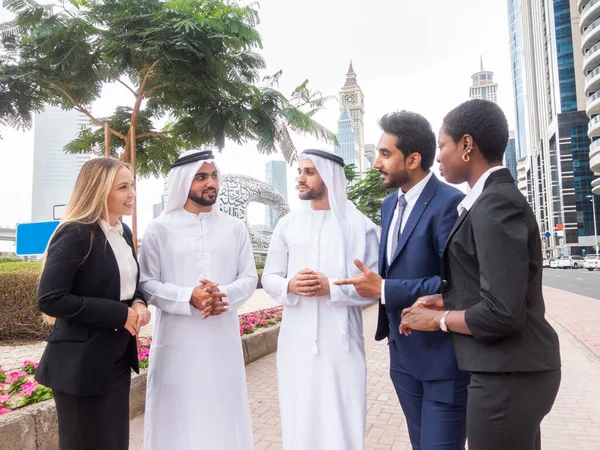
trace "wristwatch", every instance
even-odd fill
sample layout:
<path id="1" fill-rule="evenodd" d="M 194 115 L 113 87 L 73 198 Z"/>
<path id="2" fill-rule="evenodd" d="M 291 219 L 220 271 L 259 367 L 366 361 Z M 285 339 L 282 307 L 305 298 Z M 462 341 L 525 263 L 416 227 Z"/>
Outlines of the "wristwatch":
<path id="1" fill-rule="evenodd" d="M 451 311 L 452 310 L 446 310 L 440 319 L 440 329 L 445 332 L 450 332 L 447 327 L 446 322 L 446 318 Z"/>

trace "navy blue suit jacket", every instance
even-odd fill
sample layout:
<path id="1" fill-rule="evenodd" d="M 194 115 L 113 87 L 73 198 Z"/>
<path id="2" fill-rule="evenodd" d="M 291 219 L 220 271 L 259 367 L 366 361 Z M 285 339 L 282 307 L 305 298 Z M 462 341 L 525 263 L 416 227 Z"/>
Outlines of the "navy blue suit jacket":
<path id="1" fill-rule="evenodd" d="M 390 346 L 391 368 L 410 374 L 416 379 L 424 381 L 457 379 L 466 375 L 458 369 L 450 334 L 441 331 L 433 332 L 425 332 L 413 331 L 410 336 L 400 335 L 399 330 L 402 310 L 412 305 L 419 297 L 441 292 L 441 260 L 448 237 L 458 217 L 457 207 L 464 197 L 463 192 L 440 181 L 433 175 L 426 185 L 410 214 L 399 239 L 397 249 L 388 267 L 387 260 L 387 245 L 390 228 L 398 197 L 397 192 L 387 197 L 382 204 L 382 232 L 379 255 L 379 273 L 385 280 L 385 305 L 380 304 L 376 340 L 381 340 L 387 337 Z"/>

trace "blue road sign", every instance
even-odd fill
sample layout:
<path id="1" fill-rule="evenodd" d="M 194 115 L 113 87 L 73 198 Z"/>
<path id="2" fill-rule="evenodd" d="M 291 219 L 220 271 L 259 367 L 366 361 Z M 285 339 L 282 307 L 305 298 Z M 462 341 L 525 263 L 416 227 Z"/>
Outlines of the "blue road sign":
<path id="1" fill-rule="evenodd" d="M 545 234 L 546 238 L 550 238 L 551 237 L 551 233 L 547 231 Z"/>
<path id="2" fill-rule="evenodd" d="M 16 254 L 20 256 L 29 255 L 42 255 L 45 251 L 51 236 L 56 229 L 60 221 L 50 221 L 48 222 L 41 222 L 17 224 L 16 229 Z"/>

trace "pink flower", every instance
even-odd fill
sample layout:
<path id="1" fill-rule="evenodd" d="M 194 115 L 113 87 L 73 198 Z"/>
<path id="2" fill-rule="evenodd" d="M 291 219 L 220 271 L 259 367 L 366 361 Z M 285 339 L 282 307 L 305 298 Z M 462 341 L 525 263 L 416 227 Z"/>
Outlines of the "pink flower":
<path id="1" fill-rule="evenodd" d="M 11 412 L 11 410 L 7 408 L 6 408 L 2 405 L 0 405 L 0 415 L 6 414 Z"/>
<path id="2" fill-rule="evenodd" d="M 22 386 L 21 393 L 22 394 L 28 397 L 31 397 L 34 392 L 36 391 L 38 384 L 37 382 L 33 381 L 34 382 L 31 381 L 27 382 Z"/>
<path id="3" fill-rule="evenodd" d="M 1 365 L 0 367 L 0 373 L 5 373 L 5 372 L 2 367 Z"/>
<path id="4" fill-rule="evenodd" d="M 10 398 L 10 395 L 8 394 L 0 394 L 0 404 L 2 404 L 8 402 Z"/>
<path id="5" fill-rule="evenodd" d="M 149 358 L 149 354 L 150 352 L 148 348 L 144 347 L 142 347 L 139 352 L 138 355 L 139 360 L 146 360 Z"/>
<path id="6" fill-rule="evenodd" d="M 22 377 L 27 377 L 27 373 L 23 371 L 16 371 L 9 373 L 9 374 L 6 381 L 10 384 L 14 384 L 14 383 L 19 381 Z"/>

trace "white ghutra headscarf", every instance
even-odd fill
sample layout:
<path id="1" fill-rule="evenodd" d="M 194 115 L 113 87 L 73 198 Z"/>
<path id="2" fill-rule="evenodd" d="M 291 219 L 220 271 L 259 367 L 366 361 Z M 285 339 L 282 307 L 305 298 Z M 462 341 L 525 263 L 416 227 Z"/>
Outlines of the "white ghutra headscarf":
<path id="1" fill-rule="evenodd" d="M 172 165 L 168 177 L 169 195 L 164 209 L 160 216 L 165 216 L 172 212 L 183 208 L 187 200 L 192 183 L 195 176 L 202 166 L 204 164 L 214 163 L 220 177 L 220 172 L 214 160 L 214 156 L 212 151 L 190 150 L 181 154 L 179 158 Z M 219 200 L 220 186 L 219 187 L 217 197 L 213 210 L 220 210 L 220 205 Z"/>
<path id="2" fill-rule="evenodd" d="M 310 149 L 304 151 L 300 156 L 300 160 L 309 159 L 313 162 L 327 189 L 330 208 L 339 226 L 344 252 L 344 256 L 341 262 L 345 263 L 345 268 L 340 270 L 346 278 L 357 275 L 361 271 L 354 265 L 354 259 L 365 254 L 366 236 L 370 225 L 374 226 L 356 207 L 347 197 L 346 191 L 347 181 L 345 174 L 343 160 L 332 152 L 325 150 L 314 150 Z M 301 201 L 303 209 L 310 208 L 310 200 Z"/>

